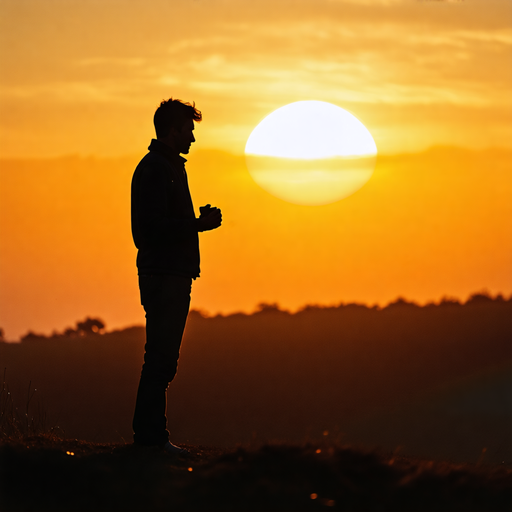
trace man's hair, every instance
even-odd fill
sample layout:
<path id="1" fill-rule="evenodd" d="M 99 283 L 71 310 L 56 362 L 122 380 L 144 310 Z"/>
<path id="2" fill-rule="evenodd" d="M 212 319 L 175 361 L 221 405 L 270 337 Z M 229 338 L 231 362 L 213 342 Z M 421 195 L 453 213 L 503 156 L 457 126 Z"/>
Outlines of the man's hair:
<path id="1" fill-rule="evenodd" d="M 202 114 L 195 106 L 195 101 L 191 104 L 180 100 L 171 98 L 168 100 L 163 100 L 155 112 L 154 117 L 154 122 L 157 138 L 166 137 L 172 128 L 179 130 L 181 129 L 187 120 L 191 119 L 198 122 L 202 121 Z"/>

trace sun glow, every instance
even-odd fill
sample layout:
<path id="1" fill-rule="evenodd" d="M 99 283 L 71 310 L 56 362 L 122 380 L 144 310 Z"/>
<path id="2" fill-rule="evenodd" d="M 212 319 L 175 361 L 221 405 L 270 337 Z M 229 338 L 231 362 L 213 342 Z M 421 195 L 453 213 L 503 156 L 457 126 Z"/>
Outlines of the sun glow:
<path id="1" fill-rule="evenodd" d="M 282 107 L 273 112 L 261 121 L 252 132 L 247 142 L 245 150 L 247 167 L 251 175 L 258 185 L 276 197 L 295 204 L 312 205 L 328 204 L 348 196 L 363 186 L 371 177 L 375 164 L 377 149 L 374 141 L 369 131 L 357 118 L 345 110 L 335 105 L 319 101 L 300 101 Z"/>
<path id="2" fill-rule="evenodd" d="M 320 101 L 299 101 L 279 108 L 266 117 L 258 124 L 249 137 L 245 149 L 245 154 L 300 159 L 320 159 L 338 156 L 347 157 L 374 156 L 377 152 L 375 143 L 369 131 L 357 118 L 345 110 L 335 105 Z"/>

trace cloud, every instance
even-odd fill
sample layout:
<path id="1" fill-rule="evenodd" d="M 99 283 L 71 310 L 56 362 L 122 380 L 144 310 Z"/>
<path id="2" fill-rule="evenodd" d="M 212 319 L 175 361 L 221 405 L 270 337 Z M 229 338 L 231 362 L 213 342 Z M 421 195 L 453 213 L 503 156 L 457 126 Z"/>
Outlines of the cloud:
<path id="1" fill-rule="evenodd" d="M 123 119 L 136 116 L 163 97 L 176 96 L 200 102 L 219 131 L 239 140 L 251 124 L 282 104 L 303 99 L 317 99 L 372 110 L 371 119 L 382 117 L 392 109 L 409 108 L 408 120 L 425 106 L 452 112 L 454 108 L 487 109 L 489 113 L 511 108 L 512 69 L 508 64 L 512 56 L 512 32 L 509 25 L 512 3 L 500 1 L 470 1 L 444 6 L 439 2 L 403 0 L 390 1 L 270 0 L 213 0 L 202 2 L 153 0 L 151 11 L 143 1 L 95 0 L 66 3 L 48 0 L 45 7 L 33 0 L 21 0 L 6 7 L 0 20 L 0 62 L 3 72 L 0 87 L 1 131 L 22 133 L 26 128 L 23 119 L 38 109 L 41 119 L 63 117 L 72 104 L 79 104 L 84 113 L 93 111 L 102 116 L 120 116 L 116 109 L 124 108 Z M 33 125 L 33 137 L 48 138 L 42 146 L 51 146 L 60 136 L 48 129 L 36 136 L 37 125 Z M 490 120 L 485 132 L 502 130 L 501 120 L 492 129 Z M 212 145 L 219 139 L 211 138 Z"/>
<path id="2" fill-rule="evenodd" d="M 224 91 L 230 94 L 276 94 L 299 95 L 308 90 L 321 94 L 334 94 L 342 99 L 361 102 L 432 103 L 483 105 L 510 102 L 509 88 L 511 73 L 503 63 L 503 59 L 510 50 L 510 31 L 493 32 L 444 29 L 433 33 L 428 30 L 416 31 L 397 23 L 376 25 L 366 22 L 349 26 L 341 26 L 335 22 L 324 21 L 317 23 L 297 21 L 284 26 L 274 23 L 249 27 L 237 25 L 223 27 L 224 37 L 181 42 L 182 47 L 190 49 L 188 53 L 175 55 L 180 68 L 185 69 L 184 80 L 194 89 L 218 94 Z M 493 87 L 493 94 L 489 95 L 489 87 Z"/>

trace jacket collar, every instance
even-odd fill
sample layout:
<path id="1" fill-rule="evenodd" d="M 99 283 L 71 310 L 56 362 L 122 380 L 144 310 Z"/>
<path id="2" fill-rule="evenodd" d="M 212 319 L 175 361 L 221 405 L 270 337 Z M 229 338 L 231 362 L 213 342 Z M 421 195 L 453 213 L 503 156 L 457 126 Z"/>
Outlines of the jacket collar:
<path id="1" fill-rule="evenodd" d="M 163 142 L 156 139 L 152 139 L 149 147 L 147 148 L 151 151 L 154 151 L 162 154 L 173 163 L 174 163 L 184 168 L 184 165 L 187 160 L 177 153 L 169 146 Z"/>

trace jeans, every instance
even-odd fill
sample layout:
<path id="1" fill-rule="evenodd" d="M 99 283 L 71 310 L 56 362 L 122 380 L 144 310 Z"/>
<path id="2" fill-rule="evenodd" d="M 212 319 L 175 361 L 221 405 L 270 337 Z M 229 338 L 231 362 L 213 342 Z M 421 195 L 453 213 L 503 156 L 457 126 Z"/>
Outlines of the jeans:
<path id="1" fill-rule="evenodd" d="M 134 443 L 144 445 L 164 445 L 169 439 L 166 414 L 166 392 L 177 371 L 180 347 L 189 309 L 192 278 L 172 275 L 140 275 L 139 280 L 141 299 L 146 315 L 146 339 L 144 359 L 137 395 L 133 424 Z"/>

